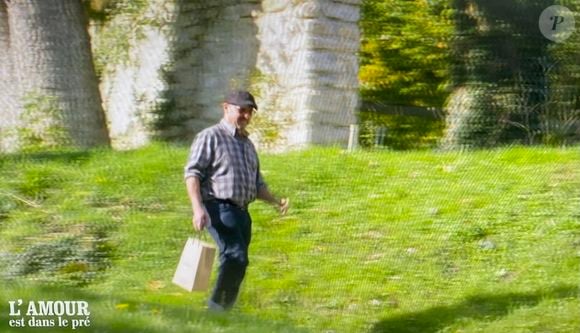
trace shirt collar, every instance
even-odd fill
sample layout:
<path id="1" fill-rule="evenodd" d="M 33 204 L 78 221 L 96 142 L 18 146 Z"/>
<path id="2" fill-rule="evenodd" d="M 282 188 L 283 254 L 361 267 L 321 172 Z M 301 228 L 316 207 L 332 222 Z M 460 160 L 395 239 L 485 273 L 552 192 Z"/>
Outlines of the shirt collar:
<path id="1" fill-rule="evenodd" d="M 220 123 L 227 132 L 231 135 L 235 137 L 238 130 L 236 127 L 224 119 L 222 117 L 222 119 Z M 239 136 L 244 137 L 244 138 L 248 136 L 248 132 L 245 130 L 240 130 Z"/>
<path id="2" fill-rule="evenodd" d="M 230 135 L 235 136 L 236 132 L 236 127 L 224 119 L 222 119 L 220 123 L 222 126 Z"/>

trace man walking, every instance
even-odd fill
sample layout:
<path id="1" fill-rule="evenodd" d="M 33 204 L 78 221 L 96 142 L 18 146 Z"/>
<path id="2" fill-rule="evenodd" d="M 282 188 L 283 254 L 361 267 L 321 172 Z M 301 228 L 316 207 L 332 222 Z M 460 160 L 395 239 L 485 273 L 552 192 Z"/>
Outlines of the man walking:
<path id="1" fill-rule="evenodd" d="M 223 118 L 219 123 L 200 132 L 193 141 L 189 158 L 185 168 L 185 179 L 187 190 L 193 209 L 193 225 L 196 230 L 202 230 L 206 227 L 219 248 L 220 267 L 214 291 L 208 302 L 209 309 L 220 311 L 229 309 L 234 305 L 249 262 L 248 251 L 251 238 L 251 218 L 248 212 L 248 205 L 257 198 L 276 206 L 282 214 L 286 213 L 289 205 L 287 199 L 278 199 L 271 194 L 261 174 L 257 153 L 253 143 L 249 140 L 246 128 L 258 107 L 252 94 L 246 91 L 234 91 L 227 96 L 223 105 Z"/>

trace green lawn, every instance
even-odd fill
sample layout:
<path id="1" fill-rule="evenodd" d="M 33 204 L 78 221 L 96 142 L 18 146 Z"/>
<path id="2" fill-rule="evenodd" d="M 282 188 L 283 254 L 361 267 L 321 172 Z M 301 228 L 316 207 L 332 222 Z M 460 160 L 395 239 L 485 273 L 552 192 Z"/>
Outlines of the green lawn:
<path id="1" fill-rule="evenodd" d="M 249 269 L 237 308 L 226 315 L 206 313 L 204 306 L 207 293 L 188 293 L 171 284 L 171 278 L 187 235 L 192 235 L 191 214 L 182 179 L 182 169 L 188 149 L 158 144 L 131 152 L 100 151 L 0 156 L 0 269 L 3 273 L 0 297 L 0 332 L 72 332 L 72 328 L 9 328 L 9 300 L 87 300 L 91 306 L 90 327 L 74 330 L 81 332 L 515 332 L 580 332 L 580 149 L 572 148 L 517 147 L 473 152 L 416 152 L 364 151 L 349 153 L 334 148 L 316 148 L 287 154 L 262 156 L 262 170 L 273 191 L 291 197 L 291 213 L 282 217 L 261 202 L 253 205 L 254 230 Z"/>

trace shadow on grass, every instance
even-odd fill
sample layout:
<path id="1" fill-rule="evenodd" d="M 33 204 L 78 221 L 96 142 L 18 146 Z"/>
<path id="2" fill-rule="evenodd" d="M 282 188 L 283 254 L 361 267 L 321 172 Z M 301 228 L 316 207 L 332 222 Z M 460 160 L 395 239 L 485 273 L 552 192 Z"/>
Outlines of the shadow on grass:
<path id="1" fill-rule="evenodd" d="M 477 319 L 494 320 L 502 317 L 508 315 L 511 310 L 523 307 L 531 307 L 536 305 L 545 299 L 556 299 L 572 297 L 577 297 L 580 290 L 577 286 L 572 286 L 567 285 L 549 290 L 542 290 L 530 293 L 511 293 L 495 295 L 478 295 L 471 297 L 456 305 L 435 307 L 419 312 L 399 315 L 386 318 L 382 320 L 374 326 L 371 332 L 376 333 L 432 333 L 437 332 L 454 323 L 462 319 Z"/>
<path id="2" fill-rule="evenodd" d="M 8 292 L 0 295 L 0 328 L 0 332 L 62 332 L 73 331 L 71 327 L 9 327 L 9 320 L 24 316 L 26 322 L 33 316 L 26 316 L 28 301 L 76 301 L 81 300 L 89 303 L 90 319 L 90 326 L 77 328 L 74 332 L 84 333 L 91 332 L 156 333 L 179 332 L 289 332 L 306 332 L 287 323 L 261 319 L 234 311 L 226 313 L 210 313 L 200 306 L 196 306 L 188 300 L 188 296 L 155 295 L 164 301 L 141 300 L 120 295 L 102 295 L 88 292 L 82 289 L 65 288 L 15 286 L 15 288 L 8 288 Z M 8 301 L 23 299 L 23 304 L 20 308 L 22 315 L 17 317 L 9 317 Z M 53 318 L 57 324 L 57 317 L 37 317 L 37 319 L 44 319 Z M 78 317 L 67 317 L 72 320 Z"/>

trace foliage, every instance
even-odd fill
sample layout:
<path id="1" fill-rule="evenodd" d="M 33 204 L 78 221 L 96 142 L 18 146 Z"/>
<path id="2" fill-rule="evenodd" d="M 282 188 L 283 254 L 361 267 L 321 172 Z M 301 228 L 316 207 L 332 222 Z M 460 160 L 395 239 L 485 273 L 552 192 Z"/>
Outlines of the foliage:
<path id="1" fill-rule="evenodd" d="M 157 140 L 172 141 L 170 140 L 178 141 L 179 139 L 183 140 L 183 137 L 174 131 L 168 130 L 182 126 L 186 120 L 186 115 L 176 112 L 176 99 L 172 90 L 171 87 L 176 82 L 174 69 L 172 64 L 165 64 L 159 71 L 162 82 L 166 82 L 166 85 L 157 98 L 154 105 L 151 110 L 152 119 L 148 121 L 144 119 L 143 120 L 154 131 Z"/>
<path id="2" fill-rule="evenodd" d="M 150 3 L 145 0 L 121 0 L 99 1 L 90 1 L 89 16 L 93 22 L 96 28 L 96 32 L 93 36 L 92 47 L 93 52 L 95 69 L 99 78 L 111 66 L 121 64 L 128 64 L 131 59 L 131 50 L 136 40 L 143 38 L 144 29 L 151 26 L 158 27 L 163 24 L 163 19 L 154 17 L 148 13 Z"/>
<path id="3" fill-rule="evenodd" d="M 364 101 L 382 101 L 390 104 L 399 105 L 442 107 L 448 93 L 446 87 L 449 80 L 449 42 L 453 32 L 453 25 L 446 0 L 428 0 L 408 1 L 386 0 L 363 0 L 361 26 L 363 35 L 360 58 L 361 64 L 360 72 L 361 94 Z"/>
<path id="4" fill-rule="evenodd" d="M 259 110 L 255 113 L 249 126 L 249 131 L 256 134 L 256 142 L 266 150 L 274 150 L 281 145 L 282 133 L 283 128 L 287 128 L 292 123 L 290 114 L 292 111 L 282 105 L 280 97 L 283 90 L 278 81 L 275 75 L 267 75 L 256 69 L 251 74 L 249 80 L 249 89 L 257 99 L 261 101 Z M 237 89 L 244 88 L 243 84 L 233 81 L 231 89 Z"/>
<path id="5" fill-rule="evenodd" d="M 457 0 L 453 2 L 456 33 L 452 50 L 454 92 L 450 98 L 448 124 L 445 141 L 449 147 L 484 146 L 503 144 L 567 144 L 580 138 L 577 131 L 580 119 L 578 115 L 578 82 L 573 73 L 579 44 L 576 37 L 562 45 L 550 45 L 550 41 L 541 35 L 537 27 L 539 14 L 554 2 L 545 0 L 523 1 L 481 0 Z"/>
<path id="6" fill-rule="evenodd" d="M 24 96 L 23 101 L 23 110 L 20 119 L 22 125 L 16 129 L 21 151 L 26 152 L 49 150 L 70 145 L 70 138 L 64 124 L 63 114 L 56 97 L 36 92 L 31 92 Z"/>
<path id="7" fill-rule="evenodd" d="M 445 137 L 441 144 L 444 149 L 492 147 L 498 144 L 502 130 L 502 115 L 507 114 L 503 108 L 505 105 L 505 98 L 503 102 L 495 99 L 493 87 L 480 83 L 470 87 L 456 89 L 450 97 L 447 108 L 448 112 L 446 119 L 447 124 Z"/>
<path id="8" fill-rule="evenodd" d="M 360 69 L 359 78 L 361 85 L 360 91 L 363 108 L 358 116 L 361 127 L 360 141 L 363 146 L 374 145 L 374 132 L 377 128 L 386 127 L 387 135 L 382 144 L 394 149 L 407 149 L 433 147 L 442 133 L 442 121 L 422 119 L 415 117 L 380 115 L 364 109 L 365 102 L 378 102 L 383 104 L 442 108 L 449 92 L 447 87 L 450 79 L 450 42 L 453 32 L 453 26 L 448 0 L 426 1 L 371 0 L 362 2 L 362 16 L 360 24 L 363 36 L 360 55 Z"/>
<path id="9" fill-rule="evenodd" d="M 0 163 L 0 189 L 12 195 L 0 197 L 0 252 L 22 248 L 22 253 L 33 253 L 34 244 L 45 250 L 68 244 L 79 255 L 82 251 L 67 240 L 48 241 L 56 232 L 73 230 L 77 224 L 94 226 L 71 234 L 85 238 L 104 227 L 107 242 L 115 251 L 109 267 L 83 288 L 51 288 L 34 281 L 40 270 L 3 285 L 2 302 L 17 299 L 81 299 L 90 302 L 92 325 L 83 332 L 128 332 L 300 332 L 477 332 L 552 331 L 571 333 L 580 330 L 578 287 L 580 232 L 578 148 L 517 147 L 469 152 L 412 151 L 408 152 L 381 151 L 345 152 L 337 149 L 317 148 L 281 155 L 263 155 L 260 163 L 271 190 L 290 197 L 293 205 L 287 216 L 278 216 L 270 206 L 259 202 L 251 206 L 254 231 L 250 256 L 251 262 L 237 309 L 225 315 L 207 313 L 203 308 L 208 293 L 186 293 L 170 283 L 185 239 L 191 233 L 191 208 L 183 186 L 182 171 L 189 149 L 159 144 L 138 150 L 125 152 L 101 151 L 2 156 Z M 7 328 L 8 310 L 0 313 L 3 332 L 26 332 L 26 328 Z M 45 182 L 30 181 L 38 176 L 49 179 Z M 67 282 L 63 275 L 56 275 L 55 280 Z"/>
<path id="10" fill-rule="evenodd" d="M 565 146 L 580 142 L 580 106 L 570 106 L 570 103 L 563 103 L 559 101 L 556 103 L 548 103 L 546 109 L 541 118 L 541 130 L 543 143 L 547 145 L 558 146 Z"/>
<path id="11" fill-rule="evenodd" d="M 547 69 L 550 86 L 550 97 L 542 111 L 541 118 L 541 129 L 543 134 L 543 143 L 554 145 L 567 145 L 580 141 L 580 64 L 577 60 L 580 49 L 580 34 L 576 32 L 562 43 L 554 43 L 549 46 L 549 53 L 553 61 L 552 66 Z M 572 12 L 576 13 L 576 22 L 578 22 L 580 10 L 580 1 L 576 0 L 572 1 L 559 1 L 558 3 L 568 7 Z"/>
<path id="12" fill-rule="evenodd" d="M 364 147 L 382 146 L 397 150 L 433 148 L 437 146 L 442 135 L 445 123 L 442 119 L 433 120 L 433 119 L 412 116 L 396 115 L 387 115 L 374 112 L 369 112 L 361 111 L 359 114 L 359 124 L 360 128 L 359 143 Z M 377 133 L 380 133 L 381 128 L 385 131 L 383 139 L 377 137 Z"/>

